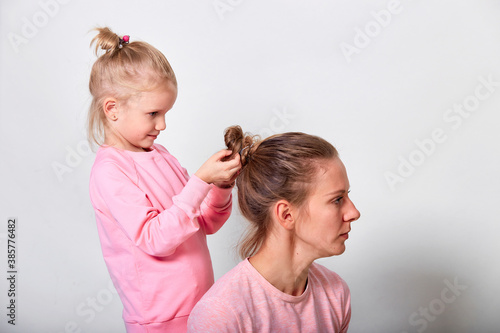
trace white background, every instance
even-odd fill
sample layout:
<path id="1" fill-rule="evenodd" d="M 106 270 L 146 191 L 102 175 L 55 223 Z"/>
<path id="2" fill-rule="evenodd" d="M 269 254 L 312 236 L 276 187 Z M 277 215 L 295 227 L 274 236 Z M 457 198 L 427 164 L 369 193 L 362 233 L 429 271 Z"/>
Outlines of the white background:
<path id="1" fill-rule="evenodd" d="M 342 276 L 352 290 L 352 318 L 350 332 L 454 332 L 497 332 L 500 328 L 499 208 L 500 2 L 489 0 L 297 1 L 227 0 L 187 1 L 1 0 L 0 5 L 0 191 L 0 332 L 124 332 L 120 301 L 113 288 L 103 261 L 88 191 L 88 178 L 95 154 L 89 152 L 84 131 L 89 102 L 88 76 L 95 57 L 89 47 L 92 27 L 105 25 L 136 40 L 145 40 L 164 52 L 174 68 L 179 82 L 179 98 L 167 118 L 167 130 L 158 138 L 192 174 L 212 154 L 222 148 L 224 128 L 237 123 L 246 131 L 265 135 L 287 131 L 301 131 L 322 136 L 337 147 L 350 175 L 351 197 L 363 216 L 354 225 L 344 255 L 319 261 Z M 217 279 L 239 262 L 233 249 L 246 223 L 236 209 L 220 233 L 208 238 Z M 7 324 L 7 218 L 17 217 L 17 249 L 16 326 Z"/>

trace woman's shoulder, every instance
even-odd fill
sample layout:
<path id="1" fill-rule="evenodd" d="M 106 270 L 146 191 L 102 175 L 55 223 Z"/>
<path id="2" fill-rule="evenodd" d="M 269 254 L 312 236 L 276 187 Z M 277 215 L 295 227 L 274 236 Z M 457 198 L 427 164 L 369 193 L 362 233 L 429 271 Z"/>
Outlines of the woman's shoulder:
<path id="1" fill-rule="evenodd" d="M 348 285 L 338 274 L 324 266 L 315 262 L 310 266 L 310 272 L 311 276 L 318 280 L 323 286 L 329 286 L 335 289 L 342 289 L 349 293 Z"/>
<path id="2" fill-rule="evenodd" d="M 324 266 L 314 261 L 310 267 L 310 271 L 314 272 L 317 274 L 334 277 L 340 279 L 342 278 L 338 275 L 338 274 Z"/>
<path id="3" fill-rule="evenodd" d="M 238 323 L 239 314 L 242 306 L 244 307 L 244 299 L 251 294 L 251 290 L 247 288 L 246 284 L 248 273 L 246 267 L 246 261 L 242 261 L 220 278 L 214 284 L 195 306 L 190 315 L 188 322 L 188 332 L 225 332 L 238 331 L 239 324 Z"/>
<path id="4" fill-rule="evenodd" d="M 252 290 L 255 290 L 255 280 L 252 275 L 251 271 L 247 266 L 251 264 L 247 260 L 243 260 L 220 278 L 218 279 L 205 295 L 201 299 L 197 306 L 204 304 L 209 306 L 214 303 L 215 300 L 220 303 L 220 306 L 235 309 L 239 307 L 244 302 L 245 296 L 250 294 Z"/>
<path id="5" fill-rule="evenodd" d="M 208 297 L 222 295 L 239 294 L 241 289 L 241 284 L 248 280 L 244 277 L 248 275 L 246 267 L 248 263 L 248 260 L 243 260 L 216 281 L 209 291 L 205 295 Z"/>

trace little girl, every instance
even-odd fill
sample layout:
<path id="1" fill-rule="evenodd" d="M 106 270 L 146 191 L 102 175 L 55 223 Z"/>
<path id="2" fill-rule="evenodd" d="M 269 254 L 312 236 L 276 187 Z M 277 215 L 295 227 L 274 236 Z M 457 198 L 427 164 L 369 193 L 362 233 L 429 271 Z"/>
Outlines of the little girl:
<path id="1" fill-rule="evenodd" d="M 99 145 L 90 178 L 90 196 L 95 212 L 103 255 L 112 279 L 124 306 L 123 315 L 127 332 L 186 332 L 188 315 L 196 303 L 214 282 L 212 266 L 205 235 L 218 231 L 230 215 L 232 204 L 231 192 L 240 164 L 239 155 L 227 160 L 231 150 L 221 150 L 206 161 L 191 178 L 174 157 L 163 146 L 153 143 L 165 126 L 165 115 L 172 107 L 177 97 L 177 82 L 173 71 L 164 55 L 154 47 L 144 42 L 129 42 L 129 36 L 120 37 L 107 28 L 98 28 L 98 35 L 92 40 L 98 56 L 99 49 L 105 50 L 92 67 L 89 86 L 93 98 L 89 113 L 89 138 Z"/>

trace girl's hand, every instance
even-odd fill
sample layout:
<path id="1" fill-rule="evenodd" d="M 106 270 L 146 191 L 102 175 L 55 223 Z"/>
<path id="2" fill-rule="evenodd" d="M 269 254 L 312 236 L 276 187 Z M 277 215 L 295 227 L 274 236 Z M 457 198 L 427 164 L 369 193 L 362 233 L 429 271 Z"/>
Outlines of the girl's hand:
<path id="1" fill-rule="evenodd" d="M 232 151 L 224 149 L 211 156 L 200 168 L 195 174 L 197 177 L 210 184 L 214 184 L 219 187 L 226 188 L 232 187 L 240 169 L 241 169 L 240 155 L 236 154 L 232 159 L 225 161 L 221 161 L 226 157 L 231 155 Z"/>

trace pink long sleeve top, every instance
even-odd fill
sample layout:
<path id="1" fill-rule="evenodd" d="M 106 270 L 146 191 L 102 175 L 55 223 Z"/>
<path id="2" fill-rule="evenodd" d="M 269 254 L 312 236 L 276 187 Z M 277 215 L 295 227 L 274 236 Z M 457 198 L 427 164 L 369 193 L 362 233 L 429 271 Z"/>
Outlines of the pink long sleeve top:
<path id="1" fill-rule="evenodd" d="M 221 189 L 206 183 L 196 176 L 190 177 L 175 158 L 162 145 L 154 145 L 150 152 L 132 152 L 109 147 L 99 147 L 90 177 L 90 196 L 95 212 L 103 255 L 112 280 L 123 303 L 123 317 L 128 332 L 185 332 L 189 313 L 196 303 L 214 282 L 212 266 L 205 235 L 215 233 L 229 217 L 232 205 L 231 189 Z"/>

